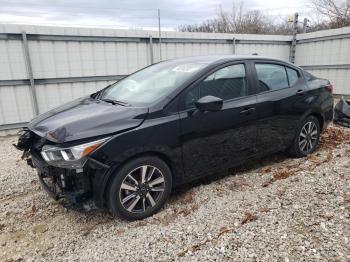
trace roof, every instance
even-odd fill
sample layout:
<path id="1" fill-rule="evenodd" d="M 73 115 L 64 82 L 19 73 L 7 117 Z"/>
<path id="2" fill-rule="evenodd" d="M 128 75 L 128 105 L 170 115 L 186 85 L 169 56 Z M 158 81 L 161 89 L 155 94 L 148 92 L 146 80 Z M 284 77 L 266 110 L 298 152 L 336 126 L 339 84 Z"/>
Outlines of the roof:
<path id="1" fill-rule="evenodd" d="M 257 59 L 277 61 L 286 63 L 290 62 L 286 61 L 280 59 L 269 57 L 254 55 L 210 55 L 208 56 L 193 56 L 181 58 L 175 58 L 170 60 L 173 61 L 181 61 L 191 63 L 199 62 L 211 64 L 223 62 L 228 61 L 243 60 L 247 60 L 252 59 L 257 60 Z"/>

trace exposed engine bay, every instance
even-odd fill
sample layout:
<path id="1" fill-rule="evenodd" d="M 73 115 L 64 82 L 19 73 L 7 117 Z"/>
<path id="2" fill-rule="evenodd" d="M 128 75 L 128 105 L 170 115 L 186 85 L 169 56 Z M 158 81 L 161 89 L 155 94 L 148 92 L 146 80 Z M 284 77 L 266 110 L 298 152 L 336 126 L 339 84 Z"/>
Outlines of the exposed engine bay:
<path id="1" fill-rule="evenodd" d="M 42 157 L 40 153 L 43 147 L 51 142 L 35 134 L 27 128 L 25 128 L 20 131 L 17 145 L 13 144 L 17 149 L 23 151 L 22 159 L 26 161 L 28 165 L 37 170 L 39 180 L 44 190 L 52 197 L 57 200 L 64 197 L 71 203 L 75 203 L 80 202 L 90 197 L 92 191 L 90 177 L 85 174 L 90 170 L 81 170 L 78 172 L 74 169 L 59 168 L 48 164 Z"/>

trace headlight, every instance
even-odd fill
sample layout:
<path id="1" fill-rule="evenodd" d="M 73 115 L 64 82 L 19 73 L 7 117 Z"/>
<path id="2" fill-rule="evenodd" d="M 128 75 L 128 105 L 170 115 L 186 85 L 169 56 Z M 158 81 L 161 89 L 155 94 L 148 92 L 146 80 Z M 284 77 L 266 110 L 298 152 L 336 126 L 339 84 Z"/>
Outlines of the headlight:
<path id="1" fill-rule="evenodd" d="M 43 146 L 41 153 L 44 160 L 51 165 L 65 168 L 78 169 L 82 168 L 86 161 L 86 156 L 88 155 L 104 143 L 108 138 L 101 139 L 91 142 L 70 147 L 66 147 L 66 148 L 48 145 Z"/>

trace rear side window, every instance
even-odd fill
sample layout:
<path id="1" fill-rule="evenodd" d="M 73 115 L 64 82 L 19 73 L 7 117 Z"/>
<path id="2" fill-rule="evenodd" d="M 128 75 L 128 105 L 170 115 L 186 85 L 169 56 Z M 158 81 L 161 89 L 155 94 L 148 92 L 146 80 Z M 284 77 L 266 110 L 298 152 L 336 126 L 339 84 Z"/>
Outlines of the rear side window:
<path id="1" fill-rule="evenodd" d="M 298 80 L 299 79 L 299 75 L 298 71 L 295 70 L 288 67 L 286 67 L 286 69 L 288 77 L 289 82 L 289 86 L 293 86 Z"/>
<path id="2" fill-rule="evenodd" d="M 286 71 L 284 66 L 273 64 L 262 64 L 258 63 L 260 64 L 255 64 L 255 66 L 258 78 L 260 91 L 272 91 L 282 89 L 289 87 L 287 75 Z"/>
<path id="3" fill-rule="evenodd" d="M 307 81 L 311 81 L 315 79 L 315 77 L 308 72 L 307 71 L 303 71 L 304 76 L 306 80 Z"/>
<path id="4" fill-rule="evenodd" d="M 210 95 L 213 96 L 218 97 L 224 100 L 228 100 L 248 95 L 247 82 L 245 67 L 243 64 L 237 64 L 235 65 L 231 65 L 220 69 L 210 75 L 201 82 L 195 87 L 188 92 L 185 97 L 185 107 L 188 108 L 194 107 L 194 102 L 196 102 L 199 98 Z"/>

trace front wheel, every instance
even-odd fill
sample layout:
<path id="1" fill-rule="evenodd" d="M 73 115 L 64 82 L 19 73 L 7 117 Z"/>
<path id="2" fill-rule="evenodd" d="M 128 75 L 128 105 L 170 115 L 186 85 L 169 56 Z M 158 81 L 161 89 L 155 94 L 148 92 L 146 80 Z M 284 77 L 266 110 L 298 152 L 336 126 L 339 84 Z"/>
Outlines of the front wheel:
<path id="1" fill-rule="evenodd" d="M 151 216 L 163 207 L 171 192 L 172 184 L 172 177 L 171 172 L 167 164 L 162 160 L 156 157 L 150 156 L 145 156 L 134 159 L 127 163 L 116 173 L 109 190 L 109 206 L 113 214 L 127 220 L 133 220 L 142 219 Z"/>
<path id="2" fill-rule="evenodd" d="M 290 152 L 292 156 L 299 157 L 304 157 L 314 152 L 319 141 L 320 135 L 320 126 L 319 121 L 316 117 L 312 116 L 308 116 L 304 121 L 303 120 L 297 131 L 292 145 L 290 148 L 289 152 Z"/>

